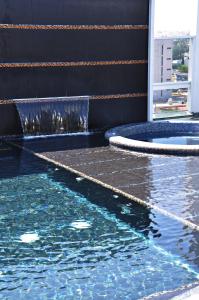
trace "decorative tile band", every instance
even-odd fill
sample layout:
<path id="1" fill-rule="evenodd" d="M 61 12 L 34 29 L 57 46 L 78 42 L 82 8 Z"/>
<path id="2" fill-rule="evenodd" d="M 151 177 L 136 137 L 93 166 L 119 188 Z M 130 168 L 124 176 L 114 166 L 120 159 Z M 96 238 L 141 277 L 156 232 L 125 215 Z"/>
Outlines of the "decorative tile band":
<path id="1" fill-rule="evenodd" d="M 95 100 L 104 100 L 121 99 L 134 98 L 147 97 L 147 93 L 130 93 L 126 94 L 122 94 L 106 95 L 99 95 L 91 96 L 90 99 Z"/>
<path id="2" fill-rule="evenodd" d="M 65 101 L 66 99 L 66 97 L 60 97 L 56 98 L 38 98 L 16 99 L 1 99 L 0 101 L 0 105 L 4 104 L 13 104 L 28 103 L 41 102 L 43 103 L 48 102 L 61 101 Z M 100 95 L 90 96 L 90 99 L 93 100 L 112 100 L 132 98 L 137 98 L 146 97 L 147 95 L 147 93 L 127 93 L 129 94 L 124 94 L 106 95 Z M 80 96 L 79 98 L 81 98 Z"/>
<path id="3" fill-rule="evenodd" d="M 111 30 L 147 30 L 149 26 L 145 25 L 43 25 L 23 24 L 0 24 L 0 29 L 8 29 L 27 30 L 66 30 L 64 31 L 71 30 L 69 31 L 74 30 L 81 31 L 79 30 L 88 31 L 97 31 L 102 30 L 100 31 Z"/>
<path id="4" fill-rule="evenodd" d="M 0 63 L 0 68 L 39 68 L 58 67 L 92 67 L 103 66 L 122 65 L 130 65 L 147 64 L 148 60 L 114 60 L 112 61 L 87 61 L 67 62 L 40 62 L 20 63 Z"/>

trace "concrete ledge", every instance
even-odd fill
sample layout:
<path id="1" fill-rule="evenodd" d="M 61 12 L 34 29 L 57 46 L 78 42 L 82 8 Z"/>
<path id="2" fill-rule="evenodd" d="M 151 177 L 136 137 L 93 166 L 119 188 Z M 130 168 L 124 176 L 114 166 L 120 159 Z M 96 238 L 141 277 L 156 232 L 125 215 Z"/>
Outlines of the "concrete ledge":
<path id="1" fill-rule="evenodd" d="M 118 127 L 112 129 L 106 132 L 105 136 L 109 140 L 109 144 L 119 148 L 138 152 L 159 154 L 182 155 L 199 155 L 199 145 L 175 145 L 161 144 L 146 142 L 141 141 L 128 138 L 131 135 L 137 134 L 152 133 L 170 133 L 175 134 L 175 132 L 184 134 L 191 133 L 199 133 L 199 122 L 191 121 L 177 121 L 173 122 L 165 121 L 160 121 L 156 122 L 150 122 L 139 124 L 131 124 Z"/>

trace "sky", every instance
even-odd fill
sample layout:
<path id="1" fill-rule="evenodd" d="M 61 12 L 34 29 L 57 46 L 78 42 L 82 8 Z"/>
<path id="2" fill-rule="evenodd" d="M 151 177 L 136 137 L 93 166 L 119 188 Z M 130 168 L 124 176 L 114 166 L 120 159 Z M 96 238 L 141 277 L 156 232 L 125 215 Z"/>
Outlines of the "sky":
<path id="1" fill-rule="evenodd" d="M 197 20 L 196 14 L 198 2 L 199 0 L 156 0 L 155 17 L 155 35 L 158 32 L 189 32 L 194 34 L 196 26 L 196 18 Z"/>

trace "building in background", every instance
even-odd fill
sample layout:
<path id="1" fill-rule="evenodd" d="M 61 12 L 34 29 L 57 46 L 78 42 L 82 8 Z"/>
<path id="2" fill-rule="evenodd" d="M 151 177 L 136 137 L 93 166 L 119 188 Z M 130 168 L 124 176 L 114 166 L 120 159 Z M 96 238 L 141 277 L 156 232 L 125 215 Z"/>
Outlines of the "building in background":
<path id="1" fill-rule="evenodd" d="M 154 53 L 155 57 L 154 58 L 154 83 L 158 83 L 167 82 L 172 80 L 172 60 L 173 40 L 171 39 L 165 39 L 157 38 L 156 40 L 155 38 Z M 167 90 L 163 90 L 165 91 L 159 91 L 154 93 L 154 101 L 157 102 L 166 102 L 171 96 L 171 91 Z"/>

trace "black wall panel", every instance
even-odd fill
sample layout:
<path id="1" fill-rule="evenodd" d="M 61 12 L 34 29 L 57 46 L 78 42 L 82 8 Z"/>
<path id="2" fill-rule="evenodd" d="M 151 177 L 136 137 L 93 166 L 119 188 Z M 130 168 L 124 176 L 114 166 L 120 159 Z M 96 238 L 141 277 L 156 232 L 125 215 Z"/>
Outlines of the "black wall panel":
<path id="1" fill-rule="evenodd" d="M 4 105 L 0 105 L 0 136 L 13 135 L 21 135 L 22 133 L 22 128 L 20 123 L 20 119 L 15 105 L 13 104 L 6 105 L 2 104 Z"/>
<path id="2" fill-rule="evenodd" d="M 148 0 L 0 0 L 0 23 L 26 24 L 92 24 L 145 24 L 148 20 Z"/>
<path id="3" fill-rule="evenodd" d="M 8 99 L 19 98 L 50 97 L 62 96 L 97 95 L 124 94 L 131 91 L 138 93 L 146 92 L 147 88 L 147 65 L 108 66 L 68 68 L 42 68 L 4 69 L 0 69 L 1 87 L 1 98 Z"/>
<path id="4" fill-rule="evenodd" d="M 91 100 L 90 103 L 90 117 L 89 121 L 91 129 L 100 128 L 107 128 L 108 123 L 108 127 L 112 127 L 130 123 L 135 122 L 145 122 L 147 113 L 147 97 L 140 97 L 142 98 L 127 99 L 117 100 L 111 101 L 113 100 L 103 100 L 105 101 Z"/>
<path id="5" fill-rule="evenodd" d="M 143 59 L 147 59 L 147 52 L 148 34 L 147 30 L 107 31 L 57 31 L 53 30 L 49 31 L 43 30 L 36 31 L 24 30 L 0 30 L 0 62 L 32 62 L 55 61 L 81 61 L 104 60 L 133 59 L 138 60 Z"/>
<path id="6" fill-rule="evenodd" d="M 13 29 L 0 29 L 0 63 L 18 63 L 50 62 L 109 61 L 138 60 L 147 60 L 148 54 L 148 33 L 147 29 L 135 30 L 36 30 Z M 147 74 L 148 64 L 127 65 L 123 64 L 104 66 L 59 67 L 19 68 L 0 68 L 0 99 L 12 99 L 23 98 L 92 95 L 113 95 L 135 93 L 147 93 Z M 0 24 L 71 25 L 148 25 L 149 0 L 28 0 L 0 0 Z M 96 100 L 90 100 L 89 129 L 105 128 L 131 122 L 145 121 L 147 116 L 147 100 L 145 96 L 136 98 Z M 15 105 L 0 105 L 0 134 L 15 134 L 21 132 L 20 124 Z"/>

